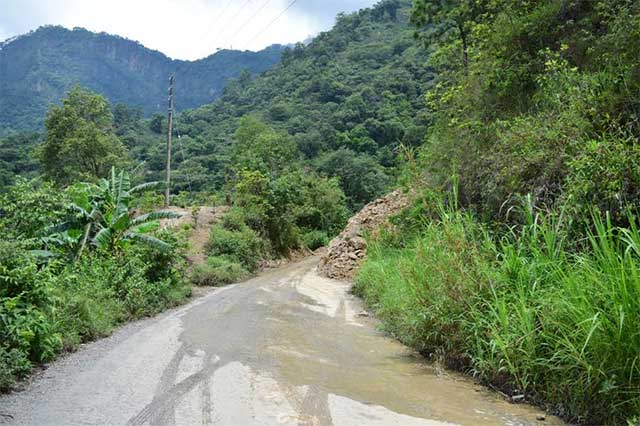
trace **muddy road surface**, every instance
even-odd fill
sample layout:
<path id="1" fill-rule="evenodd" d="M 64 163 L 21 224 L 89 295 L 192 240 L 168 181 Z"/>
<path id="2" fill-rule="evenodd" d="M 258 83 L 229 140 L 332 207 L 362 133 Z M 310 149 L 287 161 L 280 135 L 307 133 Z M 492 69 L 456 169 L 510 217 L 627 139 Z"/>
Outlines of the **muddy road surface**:
<path id="1" fill-rule="evenodd" d="M 493 425 L 556 425 L 562 423 L 551 417 L 538 421 L 542 413 L 533 407 L 510 404 L 467 379 L 429 365 L 406 348 L 378 332 L 372 319 L 361 315 L 360 301 L 347 293 L 349 285 L 319 277 L 314 271 L 319 259 L 311 258 L 264 274 L 248 282 L 214 291 L 188 305 L 155 318 L 125 326 L 109 338 L 85 346 L 79 351 L 53 364 L 36 378 L 24 391 L 0 398 L 0 423 L 15 425 L 229 425 L 372 426 Z"/>

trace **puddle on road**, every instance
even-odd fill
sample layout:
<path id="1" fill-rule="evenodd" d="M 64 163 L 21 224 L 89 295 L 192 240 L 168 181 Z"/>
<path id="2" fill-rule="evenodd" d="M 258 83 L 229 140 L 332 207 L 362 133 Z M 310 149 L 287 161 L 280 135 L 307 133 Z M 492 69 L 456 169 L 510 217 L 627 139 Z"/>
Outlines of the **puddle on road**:
<path id="1" fill-rule="evenodd" d="M 376 331 L 373 319 L 358 318 L 357 313 L 361 309 L 358 300 L 346 293 L 346 285 L 320 277 L 310 272 L 295 283 L 298 296 L 285 301 L 270 297 L 264 350 L 275 359 L 276 380 L 292 389 L 289 393 L 294 394 L 302 387 L 308 387 L 305 396 L 297 402 L 298 407 L 309 414 L 313 425 L 435 425 L 454 424 L 479 426 L 492 425 L 560 425 L 565 423 L 550 416 L 543 421 L 536 420 L 543 412 L 533 407 L 511 404 L 465 377 L 438 369 L 404 346 Z"/>

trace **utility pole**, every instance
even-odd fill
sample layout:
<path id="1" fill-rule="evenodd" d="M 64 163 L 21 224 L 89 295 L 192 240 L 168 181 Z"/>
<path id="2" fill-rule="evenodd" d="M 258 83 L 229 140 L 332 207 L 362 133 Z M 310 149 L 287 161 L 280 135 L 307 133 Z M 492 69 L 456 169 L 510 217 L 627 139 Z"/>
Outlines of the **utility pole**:
<path id="1" fill-rule="evenodd" d="M 171 74 L 169 81 L 168 115 L 168 123 L 167 146 L 166 178 L 165 199 L 165 208 L 170 207 L 170 194 L 171 172 L 172 141 L 173 125 L 174 103 L 174 86 L 175 76 Z"/>

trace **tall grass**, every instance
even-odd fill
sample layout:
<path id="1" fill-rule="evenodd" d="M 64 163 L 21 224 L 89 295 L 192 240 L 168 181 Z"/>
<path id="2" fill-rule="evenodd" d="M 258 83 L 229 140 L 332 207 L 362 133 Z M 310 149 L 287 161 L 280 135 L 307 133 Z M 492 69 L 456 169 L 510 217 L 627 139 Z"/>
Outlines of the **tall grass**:
<path id="1" fill-rule="evenodd" d="M 403 223 L 372 241 L 368 259 L 359 272 L 355 289 L 377 313 L 387 331 L 426 354 L 438 355 L 449 364 L 466 370 L 512 394 L 522 395 L 571 420 L 599 424 L 619 424 L 640 414 L 640 232 L 632 215 L 628 229 L 617 228 L 606 218 L 594 213 L 590 232 L 586 232 L 586 250 L 569 251 L 575 244 L 567 239 L 562 215 L 547 217 L 525 209 L 526 225 L 492 238 L 469 214 L 441 206 L 414 233 L 414 237 L 402 244 L 396 233 L 406 236 Z"/>

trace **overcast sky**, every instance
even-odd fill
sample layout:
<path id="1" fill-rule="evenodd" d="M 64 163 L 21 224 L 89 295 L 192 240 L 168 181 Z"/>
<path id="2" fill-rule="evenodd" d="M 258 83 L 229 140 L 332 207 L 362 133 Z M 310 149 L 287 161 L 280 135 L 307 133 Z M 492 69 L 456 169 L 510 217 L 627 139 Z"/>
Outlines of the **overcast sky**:
<path id="1" fill-rule="evenodd" d="M 228 48 L 257 50 L 274 43 L 285 44 L 303 40 L 309 36 L 331 28 L 337 13 L 352 11 L 375 4 L 378 0 L 297 0 L 289 10 L 270 26 L 269 25 L 294 0 L 0 0 L 0 41 L 24 33 L 46 24 L 62 25 L 68 28 L 83 27 L 93 31 L 104 31 L 138 41 L 150 48 L 158 50 L 173 58 L 193 60 L 208 56 L 218 48 Z"/>

